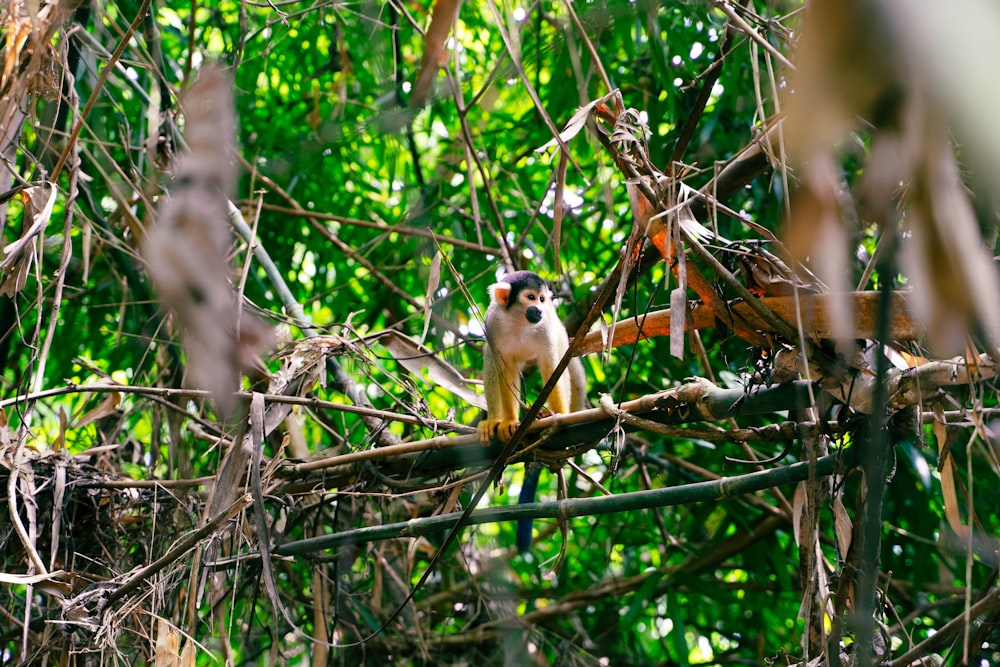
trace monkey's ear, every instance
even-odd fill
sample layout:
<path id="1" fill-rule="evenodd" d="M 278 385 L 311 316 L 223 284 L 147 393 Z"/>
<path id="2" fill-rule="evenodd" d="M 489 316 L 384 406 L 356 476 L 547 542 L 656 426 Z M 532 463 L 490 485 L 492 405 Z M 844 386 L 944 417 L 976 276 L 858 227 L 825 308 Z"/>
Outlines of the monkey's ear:
<path id="1" fill-rule="evenodd" d="M 510 284 L 506 282 L 499 282 L 492 285 L 488 288 L 491 300 L 499 305 L 503 308 L 507 308 L 512 288 Z"/>

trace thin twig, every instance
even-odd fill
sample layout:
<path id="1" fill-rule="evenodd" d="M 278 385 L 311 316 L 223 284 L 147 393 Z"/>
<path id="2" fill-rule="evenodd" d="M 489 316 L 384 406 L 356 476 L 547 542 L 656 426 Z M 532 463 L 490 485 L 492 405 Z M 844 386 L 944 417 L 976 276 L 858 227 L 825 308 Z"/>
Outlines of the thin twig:
<path id="1" fill-rule="evenodd" d="M 184 538 L 162 556 L 148 565 L 142 568 L 134 574 L 119 587 L 110 593 L 107 599 L 106 608 L 111 606 L 136 589 L 146 579 L 175 561 L 201 541 L 213 533 L 222 524 L 226 522 L 253 502 L 251 494 L 246 493 L 217 515 L 206 522 L 204 526 L 196 530 Z"/>
<path id="2" fill-rule="evenodd" d="M 965 613 L 956 616 L 940 627 L 931 635 L 908 651 L 888 663 L 888 667 L 902 667 L 906 665 L 911 665 L 921 658 L 933 655 L 948 643 L 950 637 L 963 630 L 969 620 L 976 618 L 998 607 L 1000 603 L 1000 587 L 994 587 L 980 600 L 966 609 Z"/>
<path id="3" fill-rule="evenodd" d="M 510 36 L 496 4 L 495 0 L 486 0 L 495 22 L 495 26 L 498 31 L 522 82 L 538 113 L 546 125 L 554 140 L 562 151 L 566 154 L 570 162 L 580 175 L 586 173 L 572 156 L 572 153 L 562 138 L 558 129 L 553 122 L 533 85 L 532 85 L 516 52 L 512 47 Z"/>
<path id="4" fill-rule="evenodd" d="M 8 506 L 11 522 L 31 562 L 41 575 L 48 575 L 48 570 L 36 550 L 33 542 L 24 526 L 17 509 L 17 485 L 20 469 L 24 460 L 23 453 L 23 442 L 15 445 L 14 455 L 8 480 Z"/>
<path id="5" fill-rule="evenodd" d="M 776 59 L 790 71 L 796 71 L 795 66 L 782 54 L 741 17 L 734 9 L 728 0 L 716 0 L 713 4 L 722 10 L 733 23 L 737 27 Z"/>
<path id="6" fill-rule="evenodd" d="M 0 409 L 14 405 L 62 395 L 81 393 L 101 393 L 116 392 L 153 397 L 211 397 L 210 393 L 204 390 L 184 388 L 152 387 L 100 383 L 91 385 L 73 384 L 17 396 L 0 401 Z M 269 403 L 280 403 L 307 406 L 345 412 L 392 421 L 397 421 L 417 425 L 429 425 L 434 428 L 450 428 L 461 429 L 467 427 L 442 420 L 429 420 L 425 418 L 366 407 L 332 402 L 312 397 L 290 396 L 275 394 L 263 394 Z M 244 392 L 239 392 L 234 395 L 241 401 L 248 402 L 252 394 Z"/>
<path id="7" fill-rule="evenodd" d="M 585 45 L 590 53 L 594 67 L 596 68 L 600 76 L 605 89 L 605 93 L 610 93 L 614 89 L 609 78 L 598 53 L 592 41 L 587 34 L 581 22 L 576 13 L 571 0 L 565 0 L 563 4 L 572 21 Z"/>
<path id="8" fill-rule="evenodd" d="M 486 246 L 479 243 L 437 233 L 425 228 L 411 227 L 403 224 L 393 225 L 331 214 L 305 210 L 261 202 L 260 207 L 265 210 L 290 216 L 300 216 L 313 222 L 320 221 L 336 222 L 344 225 L 375 230 L 384 233 L 391 233 L 408 236 L 431 239 L 440 244 L 495 256 L 500 256 L 500 249 Z"/>
<path id="9" fill-rule="evenodd" d="M 110 60 L 106 63 L 93 87 L 92 92 L 79 117 L 76 121 L 64 148 L 56 164 L 53 168 L 50 180 L 55 182 L 70 153 L 75 149 L 76 142 L 89 114 L 100 95 L 109 75 L 115 69 L 115 65 L 121 57 L 136 30 L 145 17 L 152 0 L 142 0 L 140 7 L 135 18 L 120 41 Z"/>

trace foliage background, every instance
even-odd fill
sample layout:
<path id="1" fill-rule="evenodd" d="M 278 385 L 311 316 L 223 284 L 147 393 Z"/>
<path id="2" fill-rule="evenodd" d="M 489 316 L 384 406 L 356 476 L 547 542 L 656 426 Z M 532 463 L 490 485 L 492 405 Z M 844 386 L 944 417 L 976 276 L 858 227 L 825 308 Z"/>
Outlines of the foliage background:
<path id="1" fill-rule="evenodd" d="M 0 365 L 3 377 L 5 516 L 19 513 L 48 569 L 71 573 L 46 584 L 6 583 L 0 590 L 3 658 L 64 664 L 173 664 L 310 664 L 373 662 L 455 664 L 786 664 L 814 657 L 829 648 L 810 639 L 801 614 L 805 585 L 822 569 L 834 591 L 845 560 L 837 522 L 862 516 L 859 475 L 844 475 L 816 509 L 819 567 L 796 545 L 794 485 L 723 500 L 572 519 L 564 536 L 553 519 L 539 523 L 532 553 L 515 556 L 511 520 L 465 529 L 410 605 L 377 637 L 367 639 L 403 601 L 444 536 L 362 542 L 272 562 L 283 613 L 275 609 L 259 560 L 234 557 L 258 552 L 259 529 L 249 510 L 145 578 L 111 610 L 97 614 L 80 597 L 98 582 L 120 583 L 200 526 L 227 441 L 240 441 L 241 424 L 216 414 L 210 401 L 181 391 L 185 357 L 151 287 L 137 246 L 167 186 L 185 122 L 182 93 L 208 62 L 221 62 L 232 75 L 241 172 L 235 202 L 315 331 L 340 338 L 335 357 L 346 378 L 325 377 L 301 390 L 332 404 L 302 404 L 266 442 L 265 461 L 321 460 L 395 440 L 418 441 L 475 424 L 479 410 L 421 372 L 409 371 L 375 334 L 392 329 L 417 339 L 467 376 L 478 371 L 486 289 L 507 267 L 532 269 L 553 282 L 568 321 L 577 325 L 622 254 L 634 217 L 622 171 L 591 132 L 571 139 L 560 233 L 555 235 L 557 150 L 537 151 L 585 104 L 617 88 L 648 126 L 648 156 L 662 171 L 678 159 L 686 186 L 701 188 L 782 114 L 777 93 L 790 85 L 778 56 L 790 54 L 803 14 L 797 2 L 617 2 L 463 3 L 427 106 L 414 108 L 412 90 L 428 44 L 422 36 L 436 10 L 426 2 L 152 2 L 88 2 L 11 5 L 5 13 L 4 123 L 9 184 L 51 180 L 58 189 L 50 224 L 32 243 L 34 261 L 5 265 L 4 279 L 26 270 L 24 283 L 0 298 Z M 918 425 L 919 409 L 897 419 L 882 518 L 877 626 L 887 654 L 949 655 L 959 664 L 998 659 L 996 559 L 968 549 L 947 525 L 933 427 Z M 463 508 L 477 483 L 454 485 L 482 470 L 483 458 L 472 446 L 458 463 L 415 457 L 302 470 L 270 465 L 263 476 L 273 545 Z M 735 442 L 641 432 L 628 435 L 616 457 L 605 446 L 581 455 L 565 473 L 569 496 L 628 492 L 708 480 L 754 469 L 728 460 L 752 455 Z M 747 384 L 754 351 L 728 329 L 702 331 L 703 353 L 674 358 L 664 336 L 584 358 L 592 393 L 627 400 L 676 386 L 695 375 L 737 388 Z M 781 232 L 794 175 L 776 147 L 759 155 L 717 198 L 764 229 Z M 997 449 L 987 430 L 951 430 L 963 514 L 978 505 L 979 535 L 997 537 Z M 277 327 L 281 344 L 303 337 L 274 281 L 235 234 L 230 257 L 249 308 Z M 618 321 L 669 306 L 673 282 L 662 262 L 645 261 L 622 301 Z M 847 186 L 862 181 L 879 120 L 872 113 L 837 155 Z M 851 250 L 840 270 L 858 284 L 879 238 L 876 220 L 861 219 L 842 240 Z M 979 643 L 963 653 L 961 631 L 940 645 L 924 642 L 980 599 L 982 622 L 969 627 Z M 410 416 L 382 432 L 343 410 L 353 387 L 378 410 Z M 12 523 L 0 523 L 5 573 L 37 573 Z M 987 418 L 996 393 L 985 383 L 943 395 L 946 410 L 975 406 Z M 487 496 L 490 505 L 513 502 L 521 483 L 522 466 L 512 466 Z M 18 198 L 6 201 L 5 245 L 18 239 L 31 218 Z M 735 217 L 717 216 L 719 234 L 735 240 L 760 236 Z M 987 248 L 995 243 L 995 214 L 980 201 L 976 208 Z M 77 391 L 97 381 L 152 389 L 146 393 Z M 906 285 L 902 272 L 876 272 L 864 287 Z M 740 419 L 739 427 L 765 426 L 787 418 L 778 405 L 772 414 Z M 857 443 L 862 431 L 834 429 L 831 450 Z M 545 472 L 539 497 L 557 497 L 556 475 Z M 780 452 L 783 444 L 764 442 L 752 453 L 763 459 Z M 805 458 L 795 443 L 781 463 Z M 736 15 L 757 34 L 732 26 Z"/>

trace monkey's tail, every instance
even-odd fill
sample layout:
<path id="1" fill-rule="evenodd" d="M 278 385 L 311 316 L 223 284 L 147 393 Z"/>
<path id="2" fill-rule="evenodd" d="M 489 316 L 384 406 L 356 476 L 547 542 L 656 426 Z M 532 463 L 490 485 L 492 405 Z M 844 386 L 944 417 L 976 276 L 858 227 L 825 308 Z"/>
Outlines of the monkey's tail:
<path id="1" fill-rule="evenodd" d="M 524 477 L 518 500 L 518 504 L 526 504 L 534 502 L 542 466 L 537 463 L 525 462 L 525 468 Z M 532 543 L 533 519 L 522 519 L 517 522 L 515 543 L 518 553 L 523 554 L 529 551 Z"/>

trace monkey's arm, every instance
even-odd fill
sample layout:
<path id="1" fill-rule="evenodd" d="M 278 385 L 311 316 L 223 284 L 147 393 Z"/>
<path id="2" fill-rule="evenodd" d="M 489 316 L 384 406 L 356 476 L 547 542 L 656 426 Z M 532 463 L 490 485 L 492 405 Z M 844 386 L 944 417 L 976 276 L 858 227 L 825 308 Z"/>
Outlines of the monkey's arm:
<path id="1" fill-rule="evenodd" d="M 487 418 L 479 422 L 477 430 L 482 446 L 488 446 L 494 436 L 505 442 L 509 441 L 519 425 L 519 416 L 520 372 L 516 362 L 507 362 L 493 352 L 492 345 L 488 343 L 484 348 L 484 383 L 487 406 Z"/>
<path id="2" fill-rule="evenodd" d="M 553 414 L 563 414 L 571 412 L 572 388 L 571 371 L 566 371 L 561 377 L 549 396 L 547 402 L 548 407 Z M 549 350 L 547 354 L 539 354 L 538 363 L 543 383 L 547 383 L 562 355 L 556 356 L 557 350 Z"/>

